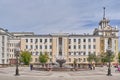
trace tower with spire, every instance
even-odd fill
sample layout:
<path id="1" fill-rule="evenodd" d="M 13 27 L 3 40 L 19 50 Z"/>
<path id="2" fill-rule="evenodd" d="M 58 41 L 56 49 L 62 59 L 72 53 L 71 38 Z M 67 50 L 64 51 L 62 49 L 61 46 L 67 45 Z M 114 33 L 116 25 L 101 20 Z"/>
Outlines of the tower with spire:
<path id="1" fill-rule="evenodd" d="M 93 33 L 93 35 L 98 36 L 100 36 L 100 51 L 101 53 L 105 53 L 109 46 L 110 47 L 111 47 L 112 52 L 114 53 L 116 57 L 114 58 L 117 58 L 118 52 L 118 33 L 119 31 L 117 27 L 113 27 L 110 25 L 109 24 L 110 20 L 106 18 L 106 10 L 105 9 L 107 8 L 103 7 L 103 18 L 99 23 L 99 24 L 98 28 L 95 29 Z M 109 40 L 109 38 L 110 39 L 110 43 Z M 109 42 L 109 45 L 108 43 Z"/>
<path id="2" fill-rule="evenodd" d="M 106 20 L 105 13 L 105 7 L 103 7 L 103 18 L 99 23 L 100 29 L 104 29 L 103 28 L 108 26 L 109 21 L 110 22 L 107 18 Z"/>
<path id="3" fill-rule="evenodd" d="M 106 14 L 105 16 L 106 12 L 105 9 L 107 8 L 103 7 L 103 18 L 99 23 L 99 24 L 98 28 L 95 29 L 93 33 L 94 35 L 98 35 L 106 37 L 117 37 L 118 35 L 118 31 L 119 31 L 117 27 L 113 27 L 110 25 L 109 24 L 110 20 L 106 18 Z"/>

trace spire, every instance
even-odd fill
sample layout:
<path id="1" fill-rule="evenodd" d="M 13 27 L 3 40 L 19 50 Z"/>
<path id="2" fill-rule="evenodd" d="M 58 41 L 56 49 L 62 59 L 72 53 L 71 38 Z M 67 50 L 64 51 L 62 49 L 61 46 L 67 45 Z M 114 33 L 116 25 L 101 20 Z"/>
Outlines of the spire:
<path id="1" fill-rule="evenodd" d="M 105 7 L 103 7 L 103 19 L 105 19 Z"/>
<path id="2" fill-rule="evenodd" d="M 105 18 L 105 7 L 103 7 L 103 18 L 99 23 L 100 27 L 101 25 L 101 29 L 102 29 L 107 26 L 108 26 L 109 20 Z"/>

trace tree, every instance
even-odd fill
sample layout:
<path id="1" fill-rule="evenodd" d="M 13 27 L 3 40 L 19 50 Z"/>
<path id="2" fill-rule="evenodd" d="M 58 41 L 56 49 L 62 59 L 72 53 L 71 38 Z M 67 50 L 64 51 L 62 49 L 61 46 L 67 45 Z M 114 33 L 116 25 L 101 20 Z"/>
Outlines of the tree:
<path id="1" fill-rule="evenodd" d="M 104 65 L 104 63 L 109 62 L 109 56 L 110 58 L 110 62 L 112 62 L 114 58 L 114 54 L 110 53 L 110 55 L 107 51 L 106 53 L 102 53 L 101 56 L 101 61 Z"/>
<path id="2" fill-rule="evenodd" d="M 39 57 L 39 62 L 43 63 L 43 64 L 47 62 L 49 58 L 48 54 L 45 52 L 45 54 L 43 54 L 41 53 Z"/>
<path id="3" fill-rule="evenodd" d="M 97 56 L 96 55 L 94 59 L 95 63 L 101 62 L 100 61 L 100 56 L 98 55 Z"/>
<path id="4" fill-rule="evenodd" d="M 30 63 L 31 57 L 31 53 L 27 51 L 22 51 L 20 55 L 20 61 L 24 63 L 26 65 L 28 65 Z"/>
<path id="5" fill-rule="evenodd" d="M 118 61 L 120 65 L 120 51 L 118 54 Z"/>
<path id="6" fill-rule="evenodd" d="M 94 62 L 92 61 L 97 62 L 97 58 L 95 54 L 89 54 L 87 59 L 89 63 L 90 63 Z"/>
<path id="7" fill-rule="evenodd" d="M 100 58 L 102 64 L 104 65 L 106 61 L 106 53 L 101 53 Z"/>

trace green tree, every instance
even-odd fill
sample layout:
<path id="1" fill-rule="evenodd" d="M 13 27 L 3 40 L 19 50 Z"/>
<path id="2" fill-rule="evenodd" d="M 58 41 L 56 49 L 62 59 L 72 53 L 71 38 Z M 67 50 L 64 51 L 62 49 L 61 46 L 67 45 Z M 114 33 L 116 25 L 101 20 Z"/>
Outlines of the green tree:
<path id="1" fill-rule="evenodd" d="M 27 51 L 22 51 L 20 55 L 20 61 L 24 63 L 26 65 L 28 65 L 30 63 L 31 57 L 31 53 Z"/>
<path id="2" fill-rule="evenodd" d="M 106 59 L 106 53 L 101 53 L 100 58 L 102 64 L 104 65 L 105 64 L 107 60 Z"/>
<path id="3" fill-rule="evenodd" d="M 98 55 L 97 57 L 96 54 L 94 60 L 96 64 L 99 62 L 100 62 L 100 56 Z"/>
<path id="4" fill-rule="evenodd" d="M 97 62 L 97 58 L 95 54 L 89 54 L 87 60 L 89 63 L 90 63 L 94 62 L 92 61 Z"/>
<path id="5" fill-rule="evenodd" d="M 41 53 L 39 57 L 39 62 L 43 63 L 43 64 L 47 62 L 49 58 L 48 54 L 45 52 L 45 54 L 43 54 Z"/>
<path id="6" fill-rule="evenodd" d="M 120 51 L 118 54 L 118 61 L 120 65 Z"/>
<path id="7" fill-rule="evenodd" d="M 110 58 L 111 63 L 112 62 L 114 58 L 114 54 L 110 53 L 110 55 L 107 51 L 106 53 L 102 53 L 101 55 L 101 59 L 100 57 L 102 63 L 105 64 L 103 63 L 109 62 L 109 56 Z"/>

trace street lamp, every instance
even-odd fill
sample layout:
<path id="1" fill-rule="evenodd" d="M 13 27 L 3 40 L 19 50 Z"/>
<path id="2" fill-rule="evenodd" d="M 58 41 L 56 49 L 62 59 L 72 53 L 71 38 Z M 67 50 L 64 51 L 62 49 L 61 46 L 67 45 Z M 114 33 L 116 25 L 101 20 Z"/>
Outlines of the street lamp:
<path id="1" fill-rule="evenodd" d="M 111 58 L 112 53 L 110 49 L 107 50 L 108 56 L 108 64 L 109 62 L 108 67 L 108 72 L 107 76 L 112 76 L 111 71 L 111 61 L 110 56 Z"/>
<path id="2" fill-rule="evenodd" d="M 111 42 L 111 38 L 109 38 L 108 41 L 108 47 L 107 51 L 108 55 L 108 71 L 107 76 L 112 76 L 111 71 L 111 58 L 110 60 L 112 53 L 110 43 Z"/>
<path id="3" fill-rule="evenodd" d="M 15 52 L 16 60 L 16 67 L 15 76 L 19 76 L 19 72 L 18 65 L 18 60 L 20 49 L 19 48 L 15 48 Z"/>

